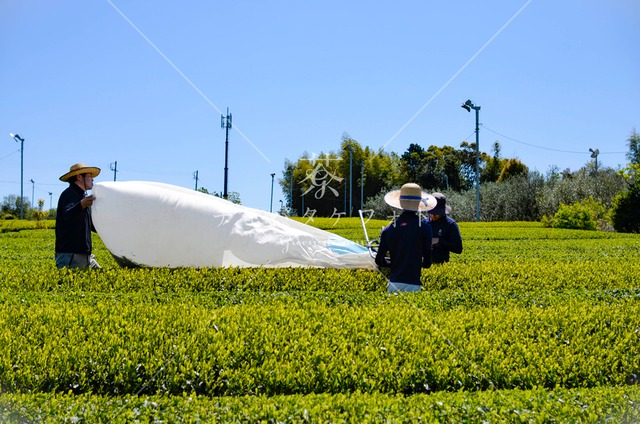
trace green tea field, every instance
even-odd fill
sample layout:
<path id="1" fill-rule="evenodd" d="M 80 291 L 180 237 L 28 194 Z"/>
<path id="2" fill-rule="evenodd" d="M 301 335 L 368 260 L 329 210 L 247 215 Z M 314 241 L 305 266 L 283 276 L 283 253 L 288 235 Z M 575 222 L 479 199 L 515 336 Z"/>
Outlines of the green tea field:
<path id="1" fill-rule="evenodd" d="M 512 222 L 508 223 L 460 223 L 465 250 L 449 263 L 422 270 L 423 289 L 420 293 L 387 294 L 384 272 L 304 268 L 120 269 L 96 234 L 93 250 L 104 269 L 89 271 L 58 270 L 54 263 L 54 231 L 49 228 L 19 228 L 0 225 L 0 423 L 251 422 L 280 423 L 521 422 L 587 422 L 640 423 L 640 235 L 543 228 L 540 223 Z M 311 224 L 361 243 L 364 237 L 359 219 L 315 219 Z M 387 222 L 371 220 L 367 225 L 369 237 L 376 237 Z"/>

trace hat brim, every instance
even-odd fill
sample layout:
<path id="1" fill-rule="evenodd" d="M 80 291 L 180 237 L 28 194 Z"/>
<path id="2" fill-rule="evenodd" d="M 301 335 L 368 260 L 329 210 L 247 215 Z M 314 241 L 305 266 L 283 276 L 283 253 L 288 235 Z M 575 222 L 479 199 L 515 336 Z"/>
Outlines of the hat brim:
<path id="1" fill-rule="evenodd" d="M 68 182 L 70 178 L 80 174 L 90 174 L 93 178 L 97 177 L 100 173 L 102 169 L 95 167 L 84 167 L 68 172 L 59 178 L 61 181 Z"/>
<path id="2" fill-rule="evenodd" d="M 394 190 L 388 193 L 384 197 L 384 201 L 390 206 L 397 209 L 411 211 L 420 211 L 425 212 L 429 211 L 435 207 L 437 203 L 436 198 L 429 194 L 423 191 L 421 193 L 421 199 L 409 200 L 400 199 L 401 191 L 399 188 L 398 190 Z"/>
<path id="3" fill-rule="evenodd" d="M 429 210 L 430 215 L 431 214 L 438 215 L 443 215 L 450 214 L 452 210 L 452 208 L 448 205 L 447 205 L 443 208 L 436 208 Z"/>

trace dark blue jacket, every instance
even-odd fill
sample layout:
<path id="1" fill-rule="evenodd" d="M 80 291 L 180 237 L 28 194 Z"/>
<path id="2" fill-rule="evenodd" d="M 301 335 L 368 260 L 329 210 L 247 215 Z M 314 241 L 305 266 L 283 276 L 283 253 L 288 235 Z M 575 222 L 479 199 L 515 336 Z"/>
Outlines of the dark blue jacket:
<path id="1" fill-rule="evenodd" d="M 431 227 L 421 221 L 416 213 L 404 211 L 397 219 L 382 230 L 380 237 L 380 242 L 375 261 L 381 267 L 391 267 L 390 282 L 420 285 L 421 268 L 429 268 L 431 264 L 431 250 L 432 236 Z M 388 251 L 390 255 L 390 260 L 385 257 Z"/>
<path id="2" fill-rule="evenodd" d="M 55 253 L 69 253 L 90 254 L 92 251 L 92 246 L 91 231 L 95 231 L 91 217 L 90 206 L 83 209 L 80 203 L 85 195 L 85 191 L 73 182 L 69 187 L 62 192 L 58 202 L 55 233 L 56 234 Z"/>
<path id="3" fill-rule="evenodd" d="M 432 246 L 432 255 L 433 263 L 441 263 L 448 262 L 450 258 L 450 252 L 461 254 L 463 249 L 461 236 L 458 225 L 451 217 L 445 215 L 437 221 L 428 221 L 432 229 L 432 236 L 439 239 L 437 243 Z"/>

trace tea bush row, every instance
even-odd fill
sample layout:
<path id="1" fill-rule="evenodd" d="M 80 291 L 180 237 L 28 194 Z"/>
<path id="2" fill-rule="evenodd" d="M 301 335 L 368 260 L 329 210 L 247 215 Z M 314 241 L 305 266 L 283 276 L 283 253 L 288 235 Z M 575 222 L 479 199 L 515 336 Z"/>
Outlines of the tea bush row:
<path id="1" fill-rule="evenodd" d="M 629 386 L 621 388 L 602 387 L 587 389 L 555 389 L 551 391 L 540 389 L 525 390 L 447 393 L 407 396 L 376 393 L 318 394 L 278 396 L 206 397 L 189 394 L 174 396 L 141 396 L 127 395 L 120 397 L 89 395 L 72 395 L 61 393 L 28 395 L 0 394 L 0 421 L 8 423 L 38 422 L 43 423 L 76 422 L 108 423 L 153 422 L 187 423 L 198 422 L 256 422 L 275 423 L 292 422 L 339 423 L 422 422 L 492 422 L 526 423 L 531 422 L 589 422 L 630 423 L 640 421 L 640 386 Z"/>
<path id="2" fill-rule="evenodd" d="M 439 310 L 423 307 L 420 293 L 410 299 L 400 296 L 383 296 L 358 304 L 317 302 L 315 297 L 267 296 L 258 302 L 217 305 L 205 296 L 183 295 L 163 299 L 144 294 L 128 296 L 54 294 L 37 297 L 2 295 L 0 305 L 0 387 L 3 392 L 65 392 L 121 395 L 128 394 L 178 394 L 189 391 L 210 396 L 364 392 L 401 393 L 409 394 L 440 391 L 615 386 L 640 382 L 640 303 L 635 297 L 608 298 L 604 301 L 566 298 L 560 305 L 524 307 L 515 306 L 463 307 Z"/>

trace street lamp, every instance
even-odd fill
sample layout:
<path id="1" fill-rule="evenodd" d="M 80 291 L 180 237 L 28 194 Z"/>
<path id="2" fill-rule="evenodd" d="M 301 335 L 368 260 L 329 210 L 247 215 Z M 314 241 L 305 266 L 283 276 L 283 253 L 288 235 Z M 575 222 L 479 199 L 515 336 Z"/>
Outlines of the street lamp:
<path id="1" fill-rule="evenodd" d="M 20 146 L 21 156 L 21 181 L 20 202 L 20 219 L 24 219 L 23 197 L 23 157 L 24 143 L 24 139 L 22 138 L 17 134 L 10 133 L 10 135 L 16 142 L 20 142 L 21 148 Z"/>
<path id="2" fill-rule="evenodd" d="M 590 157 L 595 159 L 595 174 L 597 177 L 598 166 L 598 162 L 597 158 L 599 154 L 599 149 L 592 150 L 594 149 L 590 148 L 589 147 L 589 151 L 592 153 Z"/>
<path id="3" fill-rule="evenodd" d="M 351 145 L 347 145 L 346 148 L 348 149 L 349 153 L 349 215 L 351 218 L 352 214 L 352 202 L 353 198 L 352 185 L 352 149 Z"/>
<path id="4" fill-rule="evenodd" d="M 31 207 L 33 210 L 34 203 L 34 199 L 35 183 L 33 179 L 30 179 L 30 181 L 32 184 L 32 196 Z"/>
<path id="5" fill-rule="evenodd" d="M 271 191 L 270 206 L 270 210 L 268 211 L 272 212 L 273 197 L 273 193 L 274 181 L 275 173 L 271 173 Z"/>
<path id="6" fill-rule="evenodd" d="M 476 124 L 475 128 L 476 140 L 476 221 L 480 221 L 480 182 L 479 159 L 479 112 L 481 108 L 480 106 L 476 106 L 471 100 L 467 100 L 461 107 L 470 112 L 471 109 L 475 110 L 475 114 Z"/>

